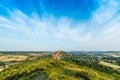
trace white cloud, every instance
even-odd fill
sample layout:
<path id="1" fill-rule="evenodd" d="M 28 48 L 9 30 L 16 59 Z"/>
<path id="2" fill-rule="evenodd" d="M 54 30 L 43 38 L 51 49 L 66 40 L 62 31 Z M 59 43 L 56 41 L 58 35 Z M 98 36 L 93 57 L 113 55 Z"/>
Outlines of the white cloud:
<path id="1" fill-rule="evenodd" d="M 52 16 L 48 18 L 49 17 L 43 17 L 40 19 L 37 14 L 33 14 L 33 16 L 31 17 L 29 17 L 24 14 L 20 11 L 17 10 L 13 12 L 9 12 L 10 14 L 10 18 L 7 18 L 0 16 L 1 17 L 0 20 L 0 27 L 3 28 L 12 30 L 16 30 L 17 31 L 25 34 L 29 36 L 40 38 L 46 38 L 51 37 L 55 39 L 59 39 L 62 40 L 66 38 L 73 40 L 77 40 L 78 41 L 80 37 L 81 39 L 81 34 L 79 33 L 81 33 L 83 29 L 81 31 L 80 28 L 80 24 L 79 27 L 77 27 L 73 26 L 76 28 L 71 29 L 73 28 L 70 28 L 71 23 L 69 22 L 72 22 L 68 19 L 64 17 L 60 18 L 61 19 L 56 19 Z"/>
<path id="2" fill-rule="evenodd" d="M 72 24 L 76 24 L 73 22 L 71 22 L 71 20 L 65 17 L 62 17 L 58 19 L 53 16 L 42 16 L 40 19 L 37 14 L 33 13 L 33 15 L 32 16 L 28 16 L 18 10 L 16 10 L 13 12 L 9 11 L 10 17 L 8 18 L 1 16 L 0 17 L 0 28 L 8 30 L 6 29 L 8 29 L 12 31 L 16 31 L 25 35 L 30 38 L 34 39 L 42 39 L 47 41 L 47 39 L 55 40 L 52 42 L 56 42 L 52 45 L 57 45 L 56 44 L 58 40 L 59 46 L 60 44 L 59 48 L 64 46 L 65 45 L 68 44 L 73 47 L 69 48 L 71 49 L 78 50 L 112 50 L 112 49 L 116 50 L 120 50 L 119 48 L 120 46 L 119 39 L 120 41 L 120 25 L 119 20 L 120 22 L 120 15 L 116 12 L 120 9 L 119 6 L 120 6 L 118 0 L 101 0 L 100 2 L 100 6 L 94 13 L 93 11 L 93 15 L 90 21 L 88 21 L 82 24 L 81 23 L 77 23 L 73 28 Z M 64 43 L 63 44 L 63 46 L 60 45 L 63 43 L 61 42 L 66 42 Z M 74 44 L 71 44 L 71 42 L 74 42 Z M 70 46 L 65 46 L 67 47 L 69 47 Z M 56 48 L 55 46 L 53 47 Z"/>
<path id="3" fill-rule="evenodd" d="M 101 24 L 103 24 L 115 17 L 116 13 L 120 8 L 119 6 L 120 6 L 120 5 L 119 5 L 120 1 L 116 0 L 101 0 L 99 4 L 100 5 L 98 9 L 94 12 L 93 13 L 93 22 Z"/>

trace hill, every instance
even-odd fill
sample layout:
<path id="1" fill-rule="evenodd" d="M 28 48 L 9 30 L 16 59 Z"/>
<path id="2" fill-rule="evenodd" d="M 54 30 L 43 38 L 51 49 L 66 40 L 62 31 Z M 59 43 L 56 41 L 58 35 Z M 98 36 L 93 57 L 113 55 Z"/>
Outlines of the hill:
<path id="1" fill-rule="evenodd" d="M 119 75 L 118 77 L 114 75 L 110 75 L 104 72 L 101 72 L 91 68 L 81 66 L 60 60 L 49 58 L 45 59 L 39 60 L 34 60 L 25 62 L 18 64 L 17 64 L 6 69 L 0 72 L 0 80 L 120 80 L 120 79 Z"/>

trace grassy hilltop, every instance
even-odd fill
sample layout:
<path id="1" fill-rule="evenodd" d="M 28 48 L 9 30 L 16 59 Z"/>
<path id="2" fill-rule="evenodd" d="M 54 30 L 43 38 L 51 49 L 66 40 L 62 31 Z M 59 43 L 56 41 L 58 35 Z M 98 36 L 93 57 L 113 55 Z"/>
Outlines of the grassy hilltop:
<path id="1" fill-rule="evenodd" d="M 5 69 L 0 72 L 0 80 L 120 80 L 120 76 L 119 73 L 108 73 L 104 71 L 101 70 L 101 71 L 91 67 L 91 69 L 89 66 L 85 66 L 79 65 L 78 64 L 68 60 L 71 59 L 73 60 L 72 55 L 70 55 L 64 52 L 61 52 L 61 54 L 59 53 L 60 54 L 55 53 L 53 58 L 50 56 L 48 56 L 42 59 L 36 59 L 23 62 L 21 62 L 17 64 L 10 66 L 9 67 Z M 54 59 L 54 58 L 56 55 L 60 57 L 61 57 L 61 60 L 60 58 L 58 59 Z M 62 59 L 63 56 L 65 58 L 63 59 Z"/>

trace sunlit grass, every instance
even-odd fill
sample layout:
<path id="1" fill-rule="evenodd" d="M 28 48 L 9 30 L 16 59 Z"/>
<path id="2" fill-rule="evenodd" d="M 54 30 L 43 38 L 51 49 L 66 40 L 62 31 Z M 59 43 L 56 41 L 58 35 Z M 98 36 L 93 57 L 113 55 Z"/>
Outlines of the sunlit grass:
<path id="1" fill-rule="evenodd" d="M 107 66 L 114 68 L 120 68 L 120 66 L 118 66 L 114 64 L 102 61 L 100 61 L 100 64 Z"/>

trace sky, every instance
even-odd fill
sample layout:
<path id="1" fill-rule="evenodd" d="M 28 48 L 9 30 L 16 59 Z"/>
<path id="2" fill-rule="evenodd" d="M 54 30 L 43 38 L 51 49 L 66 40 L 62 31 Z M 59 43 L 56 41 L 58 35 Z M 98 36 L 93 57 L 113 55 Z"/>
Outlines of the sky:
<path id="1" fill-rule="evenodd" d="M 0 0 L 0 50 L 3 51 L 52 51 L 56 50 L 75 51 L 115 51 L 120 50 L 120 0 Z"/>

